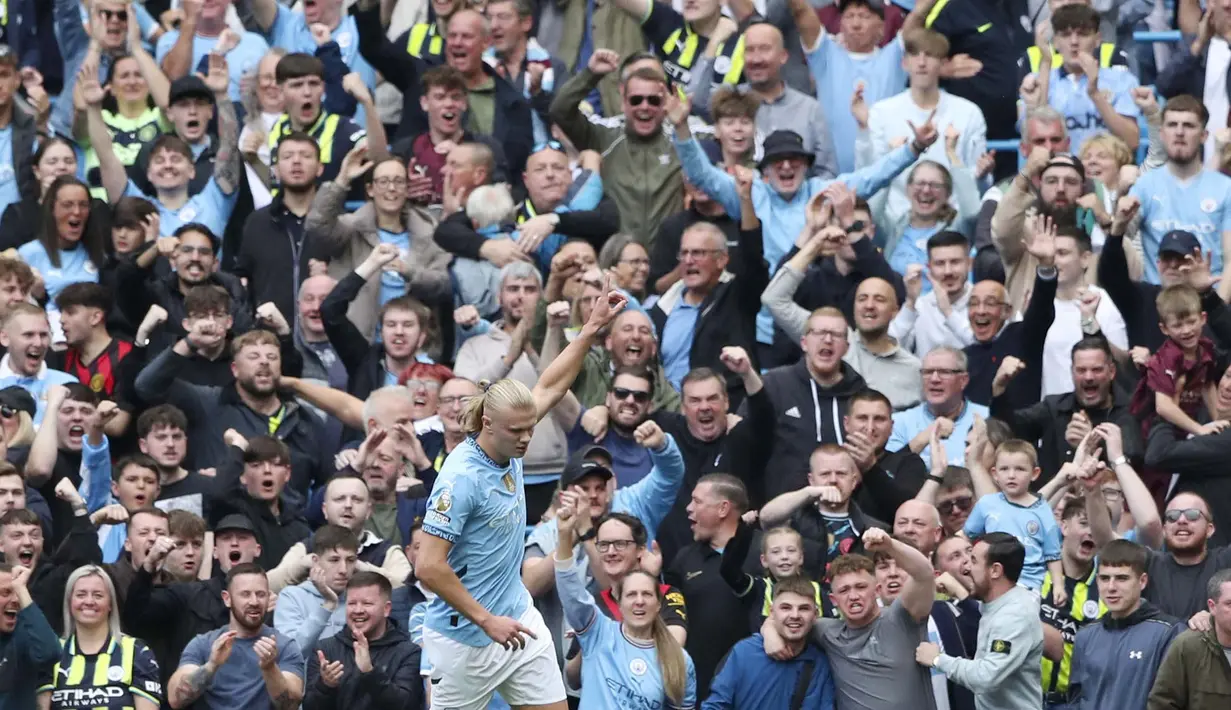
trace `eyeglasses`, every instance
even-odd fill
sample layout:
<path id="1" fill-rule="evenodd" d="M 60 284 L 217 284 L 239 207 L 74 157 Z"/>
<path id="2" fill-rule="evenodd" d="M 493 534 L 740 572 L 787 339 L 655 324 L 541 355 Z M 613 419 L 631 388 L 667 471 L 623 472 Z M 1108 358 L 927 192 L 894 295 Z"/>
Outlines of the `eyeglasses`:
<path id="1" fill-rule="evenodd" d="M 407 178 L 403 177 L 381 177 L 373 179 L 373 184 L 379 188 L 385 189 L 392 188 L 405 188 L 408 184 Z"/>
<path id="2" fill-rule="evenodd" d="M 623 401 L 631 396 L 636 403 L 645 403 L 649 401 L 651 396 L 649 392 L 632 390 L 625 388 L 613 388 L 612 393 L 617 401 Z"/>
<path id="3" fill-rule="evenodd" d="M 451 406 L 457 404 L 466 404 L 471 397 L 472 396 L 449 396 L 438 398 L 438 403 L 443 406 Z"/>
<path id="4" fill-rule="evenodd" d="M 635 544 L 635 541 L 628 539 L 623 539 L 619 540 L 601 541 L 596 542 L 596 547 L 599 552 L 606 553 L 614 547 L 616 551 L 622 552 L 626 550 L 631 546 Z"/>
<path id="5" fill-rule="evenodd" d="M 952 514 L 955 510 L 962 511 L 970 509 L 973 504 L 973 497 L 969 496 L 961 496 L 940 503 L 937 507 L 939 513 L 946 516 Z"/>
<path id="6" fill-rule="evenodd" d="M 701 259 L 722 251 L 717 249 L 681 249 L 677 255 L 679 261 L 686 261 L 690 259 Z"/>
<path id="7" fill-rule="evenodd" d="M 809 329 L 806 333 L 807 336 L 815 337 L 823 341 L 828 340 L 835 341 L 847 339 L 847 333 L 843 331 L 827 330 Z"/>
<path id="8" fill-rule="evenodd" d="M 659 94 L 654 94 L 650 95 L 631 95 L 627 97 L 628 104 L 633 107 L 638 107 L 643 103 L 648 103 L 649 106 L 655 107 L 659 107 L 663 104 L 664 97 Z"/>
<path id="9" fill-rule="evenodd" d="M 561 152 L 565 152 L 563 145 L 559 141 L 553 140 L 547 140 L 549 141 L 539 143 L 534 146 L 530 155 L 533 155 L 548 149 Z"/>
<path id="10" fill-rule="evenodd" d="M 1173 523 L 1178 522 L 1182 516 L 1188 521 L 1194 522 L 1200 519 L 1208 518 L 1202 510 L 1192 508 L 1186 509 L 1177 509 L 1167 510 L 1164 516 L 1166 522 Z"/>
<path id="11" fill-rule="evenodd" d="M 412 379 L 408 379 L 404 384 L 405 387 L 412 390 L 420 388 L 424 388 L 430 390 L 439 390 L 441 386 L 440 382 L 436 380 Z"/>
<path id="12" fill-rule="evenodd" d="M 922 368 L 920 372 L 923 378 L 928 378 L 934 375 L 940 376 L 942 378 L 949 378 L 954 377 L 965 372 L 965 370 L 952 368 Z"/>
<path id="13" fill-rule="evenodd" d="M 917 181 L 910 183 L 910 185 L 919 188 L 924 188 L 939 191 L 943 189 L 947 189 L 948 187 L 945 183 L 932 181 Z"/>
<path id="14" fill-rule="evenodd" d="M 128 10 L 120 10 L 116 11 L 105 9 L 99 9 L 98 12 L 104 21 L 116 20 L 122 22 L 128 22 Z"/>
<path id="15" fill-rule="evenodd" d="M 213 254 L 213 247 L 195 247 L 191 245 L 181 245 L 177 250 L 180 255 L 187 256 L 191 256 L 195 255 L 204 256 L 209 256 Z"/>

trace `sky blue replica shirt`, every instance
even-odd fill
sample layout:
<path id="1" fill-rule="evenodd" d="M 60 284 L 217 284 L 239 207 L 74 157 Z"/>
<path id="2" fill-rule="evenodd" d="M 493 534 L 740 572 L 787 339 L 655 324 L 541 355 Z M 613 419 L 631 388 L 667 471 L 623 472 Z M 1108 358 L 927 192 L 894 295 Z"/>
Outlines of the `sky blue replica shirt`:
<path id="1" fill-rule="evenodd" d="M 55 310 L 54 300 L 65 287 L 74 283 L 85 282 L 97 283 L 99 278 L 97 266 L 93 264 L 86 249 L 79 244 L 76 248 L 69 250 L 58 250 L 59 266 L 54 266 L 42 243 L 36 239 L 20 246 L 17 251 L 20 258 L 42 276 L 49 301 L 49 308 Z"/>
<path id="2" fill-rule="evenodd" d="M 234 102 L 239 104 L 242 100 L 240 85 L 242 77 L 247 73 L 255 74 L 261 58 L 269 51 L 269 44 L 258 33 L 244 31 L 238 44 L 225 55 L 229 77 L 228 96 Z M 191 67 L 197 67 L 203 58 L 209 54 L 217 44 L 218 37 L 193 36 Z M 160 65 L 178 39 L 179 30 L 170 30 L 160 37 L 156 46 L 155 56 Z M 314 54 L 315 46 L 307 54 Z"/>
<path id="3" fill-rule="evenodd" d="M 916 406 L 893 414 L 893 428 L 886 446 L 886 451 L 898 451 L 909 445 L 910 441 L 934 422 L 936 418 L 926 401 Z M 960 415 L 953 420 L 954 426 L 948 441 L 955 442 L 964 442 L 969 431 L 973 425 L 976 415 L 985 419 L 990 416 L 988 407 L 967 401 Z M 964 454 L 963 447 L 950 445 L 946 448 L 950 465 L 964 465 Z M 929 444 L 919 454 L 926 464 L 930 466 L 931 449 Z"/>
<path id="4" fill-rule="evenodd" d="M 1186 181 L 1179 181 L 1165 165 L 1157 169 L 1144 172 L 1128 193 L 1140 201 L 1140 233 L 1145 255 L 1144 264 L 1144 281 L 1155 284 L 1160 284 L 1157 263 L 1160 240 L 1168 231 L 1180 229 L 1190 231 L 1200 240 L 1203 250 L 1212 252 L 1212 269 L 1215 276 L 1223 272 L 1222 235 L 1231 230 L 1231 178 L 1211 170 L 1205 170 Z"/>
<path id="5" fill-rule="evenodd" d="M 687 677 L 683 701 L 675 704 L 666 697 L 655 644 L 652 640 L 633 639 L 623 632 L 622 624 L 600 613 L 586 587 L 585 573 L 570 559 L 566 561 L 556 561 L 556 585 L 568 624 L 576 631 L 584 659 L 581 672 L 583 690 L 579 710 L 656 710 L 660 708 L 691 710 L 696 707 L 696 681 L 693 661 L 686 651 L 682 651 L 687 665 Z"/>
<path id="6" fill-rule="evenodd" d="M 1080 148 L 1089 137 L 1109 131 L 1087 90 L 1088 78 L 1084 75 L 1074 75 L 1061 67 L 1052 68 L 1048 88 L 1048 104 L 1064 116 L 1071 144 L 1075 149 Z M 1140 85 L 1137 77 L 1124 66 L 1101 67 L 1098 74 L 1098 90 L 1107 96 L 1116 113 L 1136 119 L 1141 113 L 1132 99 L 1131 90 Z"/>
<path id="7" fill-rule="evenodd" d="M 530 596 L 521 579 L 526 517 L 522 459 L 512 459 L 504 467 L 494 462 L 471 436 L 446 457 L 428 500 L 423 532 L 453 543 L 446 560 L 474 599 L 492 614 L 518 619 L 530 604 Z M 426 627 L 454 641 L 475 647 L 483 647 L 492 643 L 491 638 L 438 596 L 430 602 L 425 621 Z"/>
<path id="8" fill-rule="evenodd" d="M 160 217 L 160 236 L 172 236 L 177 229 L 186 224 L 193 223 L 205 224 L 219 240 L 224 233 L 236 201 L 236 192 L 229 195 L 222 192 L 215 178 L 211 177 L 202 190 L 188 199 L 179 209 L 173 210 L 162 205 L 157 199 L 141 191 L 130 178 L 123 196 L 139 197 L 151 202 L 158 208 Z"/>
<path id="9" fill-rule="evenodd" d="M 1009 501 L 1003 492 L 982 496 L 972 511 L 964 527 L 964 532 L 971 540 L 987 532 L 1003 532 L 1015 535 L 1025 548 L 1025 561 L 1018 583 L 1036 591 L 1040 589 L 1047 571 L 1046 563 L 1060 559 L 1061 534 L 1053 512 L 1048 503 L 1036 495 L 1034 503 L 1029 506 L 1022 506 Z"/>

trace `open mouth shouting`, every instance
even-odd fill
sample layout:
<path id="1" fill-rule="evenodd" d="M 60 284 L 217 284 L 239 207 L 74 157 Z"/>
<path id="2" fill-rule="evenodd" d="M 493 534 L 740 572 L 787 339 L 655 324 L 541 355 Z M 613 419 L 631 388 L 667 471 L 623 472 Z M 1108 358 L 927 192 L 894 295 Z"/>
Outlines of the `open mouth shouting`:
<path id="1" fill-rule="evenodd" d="M 76 447 L 81 445 L 86 435 L 86 430 L 82 424 L 73 424 L 68 427 L 67 438 L 69 444 Z"/>
<path id="2" fill-rule="evenodd" d="M 16 563 L 23 567 L 32 568 L 36 557 L 36 550 L 31 544 L 27 546 L 23 546 L 18 550 Z"/>
<path id="3" fill-rule="evenodd" d="M 305 124 L 305 125 L 315 119 L 318 108 L 314 102 L 308 101 L 303 101 L 298 108 L 298 112 L 301 123 Z"/>
<path id="4" fill-rule="evenodd" d="M 238 549 L 232 549 L 227 555 L 228 562 L 233 565 L 239 564 L 242 560 L 242 552 Z"/>

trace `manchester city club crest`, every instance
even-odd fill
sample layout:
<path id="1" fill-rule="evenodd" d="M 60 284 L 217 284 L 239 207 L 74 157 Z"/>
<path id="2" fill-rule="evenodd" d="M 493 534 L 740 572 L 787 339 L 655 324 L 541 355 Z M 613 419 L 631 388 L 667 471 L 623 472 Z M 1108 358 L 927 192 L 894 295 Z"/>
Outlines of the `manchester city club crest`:
<path id="1" fill-rule="evenodd" d="M 642 676 L 647 672 L 648 668 L 646 661 L 640 658 L 633 658 L 629 665 L 630 672 L 637 676 Z"/>
<path id="2" fill-rule="evenodd" d="M 511 473 L 506 472 L 502 478 L 502 481 L 507 491 L 511 493 L 515 490 L 515 483 Z"/>

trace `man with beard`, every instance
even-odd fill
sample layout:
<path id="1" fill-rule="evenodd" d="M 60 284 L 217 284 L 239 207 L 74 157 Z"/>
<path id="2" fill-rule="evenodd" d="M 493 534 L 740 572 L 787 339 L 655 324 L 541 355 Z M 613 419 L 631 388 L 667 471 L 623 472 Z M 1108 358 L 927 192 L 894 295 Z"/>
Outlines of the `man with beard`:
<path id="1" fill-rule="evenodd" d="M 502 316 L 487 333 L 468 338 L 458 352 L 454 370 L 455 374 L 475 382 L 483 381 L 496 382 L 506 377 L 518 380 L 530 388 L 538 381 L 539 373 L 531 355 L 535 352 L 530 338 L 535 305 L 542 290 L 541 276 L 534 266 L 526 262 L 515 262 L 503 268 L 501 274 L 500 306 Z M 534 435 L 524 459 L 527 505 L 526 520 L 537 520 L 548 507 L 555 488 L 555 482 L 567 461 L 568 445 L 564 429 L 554 415 L 542 419 L 534 428 Z"/>
<path id="2" fill-rule="evenodd" d="M 763 495 L 762 486 L 752 484 L 759 481 L 772 445 L 774 418 L 769 399 L 755 368 L 750 366 L 739 373 L 744 382 L 748 414 L 732 425 L 729 416 L 729 402 L 724 378 L 709 368 L 694 369 L 683 379 L 681 413 L 658 411 L 651 418 L 675 439 L 685 459 L 685 476 L 673 506 L 661 524 L 657 536 L 664 560 L 673 560 L 677 551 L 692 543 L 693 537 L 689 524 L 687 509 L 694 488 L 705 475 L 730 471 L 740 472 L 746 488 L 753 488 L 753 500 L 759 505 Z M 732 360 L 727 367 L 739 364 Z"/>
<path id="3" fill-rule="evenodd" d="M 1104 337 L 1096 335 L 1084 337 L 1071 348 L 1072 393 L 1046 395 L 1041 401 L 1015 412 L 1008 404 L 1007 386 L 1026 366 L 1019 358 L 1010 356 L 1002 360 L 994 382 L 991 415 L 1007 423 L 1013 430 L 1016 437 L 1028 441 L 1039 441 L 1040 477 L 1034 484 L 1040 488 L 1054 477 L 1064 463 L 1072 460 L 1082 439 L 1095 428 L 1106 422 L 1118 426 L 1124 434 L 1124 452 L 1130 463 L 1140 465 L 1144 453 L 1140 435 L 1140 426 L 1129 411 L 1129 394 L 1115 386 L 1116 367 L 1110 346 Z"/>
<path id="4" fill-rule="evenodd" d="M 327 525 L 350 531 L 357 541 L 355 571 L 375 572 L 385 576 L 395 588 L 404 586 L 412 570 L 401 547 L 382 538 L 366 527 L 371 515 L 372 503 L 367 481 L 364 477 L 349 475 L 337 475 L 325 487 L 322 511 Z M 318 547 L 315 535 L 294 544 L 283 557 L 279 565 L 268 573 L 272 592 L 278 593 L 290 586 L 300 584 L 311 577 L 315 565 L 323 553 Z M 382 441 L 378 450 L 360 452 L 365 455 L 375 455 L 386 446 Z M 359 464 L 363 475 L 367 476 L 372 466 Z M 391 436 L 384 439 L 394 445 L 398 444 Z M 383 479 L 378 485 L 385 486 Z"/>
<path id="5" fill-rule="evenodd" d="M 847 412 L 843 419 L 843 448 L 852 456 L 861 473 L 861 479 L 853 497 L 861 508 L 875 519 L 895 521 L 895 528 L 904 508 L 908 509 L 909 527 L 916 528 L 921 535 L 931 536 L 930 521 L 936 514 L 927 501 L 909 505 L 929 479 L 941 482 L 934 476 L 929 476 L 928 467 L 918 455 L 907 447 L 891 452 L 886 449 L 893 427 L 893 410 L 887 397 L 876 390 L 866 389 L 857 393 L 849 400 Z M 912 541 L 916 547 L 929 555 L 936 539 L 925 545 L 921 539 Z"/>
<path id="6" fill-rule="evenodd" d="M 1147 552 L 1140 546 L 1125 540 L 1118 540 L 1110 543 L 1099 552 L 1098 589 L 1108 611 L 1099 623 L 1091 624 L 1078 632 L 1072 655 L 1073 665 L 1069 692 L 1070 702 L 1081 710 L 1098 710 L 1111 707 L 1130 708 L 1145 708 L 1158 670 L 1171 643 L 1187 627 L 1181 621 L 1162 613 L 1141 595 L 1149 580 L 1146 572 Z"/>
<path id="7" fill-rule="evenodd" d="M 1172 230 L 1181 229 L 1199 236 L 1202 252 L 1209 254 L 1212 274 L 1216 276 L 1222 274 L 1224 254 L 1231 254 L 1231 179 L 1218 172 L 1203 169 L 1202 154 L 1209 114 L 1201 100 L 1186 94 L 1168 100 L 1163 110 L 1162 136 L 1168 160 L 1162 168 L 1144 173 L 1128 193 L 1140 206 L 1138 213 L 1145 268 L 1144 280 L 1150 283 L 1161 283 L 1161 275 L 1157 267 L 1163 235 Z M 1231 280 L 1225 279 L 1218 285 L 1218 291 L 1225 301 L 1231 297 Z"/>
<path id="8" fill-rule="evenodd" d="M 900 346 L 898 340 L 889 334 L 890 325 L 898 313 L 898 301 L 893 285 L 885 279 L 871 276 L 862 280 L 855 290 L 853 312 L 854 328 L 847 339 L 852 345 L 842 359 L 867 381 L 876 382 L 879 390 L 888 396 L 894 409 L 899 410 L 914 406 L 918 401 L 922 384 L 919 372 L 920 362 L 910 351 Z M 810 312 L 796 303 L 789 289 L 791 278 L 776 277 L 766 289 L 761 298 L 778 325 L 790 340 L 801 340 Z M 830 226 L 810 238 L 801 254 L 808 254 L 811 243 L 825 241 L 845 241 L 840 227 Z"/>
<path id="9" fill-rule="evenodd" d="M 252 563 L 261 552 L 252 523 L 243 515 L 228 515 L 214 527 L 213 566 L 210 577 L 204 580 L 166 581 L 165 576 L 177 541 L 171 537 L 158 538 L 133 577 L 120 615 L 124 626 L 150 643 L 159 663 L 165 688 L 169 683 L 185 647 L 196 636 L 226 624 L 230 614 L 222 596 L 228 571 Z"/>
<path id="10" fill-rule="evenodd" d="M 769 397 L 775 422 L 772 454 L 766 463 L 762 494 L 764 500 L 804 487 L 812 453 L 821 444 L 843 441 L 840 428 L 850 397 L 868 387 L 866 381 L 843 359 L 849 347 L 847 322 L 841 311 L 832 307 L 823 307 L 811 313 L 800 342 L 805 356 L 796 364 L 775 368 L 764 375 L 764 385 Z M 747 416 L 747 408 L 740 410 L 741 416 Z"/>
<path id="11" fill-rule="evenodd" d="M 49 504 L 54 524 L 49 549 L 55 550 L 74 525 L 72 505 L 55 491 L 61 481 L 68 480 L 74 487 L 85 490 L 84 481 L 89 480 L 96 482 L 88 494 L 90 512 L 94 513 L 107 504 L 110 491 L 108 485 L 97 483 L 110 478 L 110 454 L 107 440 L 102 430 L 106 422 L 100 414 L 100 404 L 97 395 L 85 386 L 75 382 L 64 386 L 54 385 L 47 392 L 47 409 L 54 414 L 54 420 L 39 428 L 24 465 L 24 474 L 29 485 L 38 489 Z"/>
<path id="12" fill-rule="evenodd" d="M 227 95 L 228 81 L 226 60 L 220 55 L 210 54 L 209 72 L 204 81 L 206 88 L 214 94 L 218 108 L 218 146 L 213 175 L 202 190 L 194 195 L 189 190 L 196 171 L 193 148 L 179 136 L 166 134 L 157 138 L 151 146 L 147 177 L 154 190 L 149 196 L 130 180 L 124 166 L 115 155 L 110 134 L 102 119 L 101 104 L 104 93 L 97 82 L 85 81 L 81 90 L 88 106 L 87 117 L 90 142 L 98 154 L 102 182 L 112 204 L 125 195 L 150 199 L 159 209 L 160 235 L 170 235 L 186 224 L 201 222 L 214 234 L 223 234 L 236 202 L 236 195 L 243 179 L 238 141 L 239 125 L 234 107 Z"/>
<path id="13" fill-rule="evenodd" d="M 834 672 L 838 703 L 841 707 L 861 707 L 879 710 L 904 707 L 934 709 L 936 705 L 927 674 L 915 664 L 914 653 L 928 621 L 935 595 L 934 571 L 922 553 L 905 543 L 895 540 L 885 530 L 873 529 L 863 533 L 863 548 L 873 555 L 881 554 L 906 573 L 907 578 L 897 599 L 884 608 L 877 601 L 878 585 L 873 561 L 862 554 L 845 555 L 830 566 L 831 598 L 841 613 L 841 619 L 818 619 L 813 629 L 813 640 L 827 653 Z M 762 628 L 768 654 L 778 659 L 793 655 L 768 621 Z"/>
<path id="14" fill-rule="evenodd" d="M 200 517 L 206 517 L 205 500 L 212 485 L 210 477 L 214 472 L 189 471 L 182 465 L 187 456 L 187 419 L 181 410 L 171 405 L 159 405 L 143 411 L 137 420 L 136 430 L 139 449 L 156 463 L 159 480 L 159 490 L 158 501 L 168 508 L 186 510 Z"/>
<path id="15" fill-rule="evenodd" d="M 621 127 L 609 127 L 590 122 L 577 108 L 597 87 L 605 76 L 619 69 L 620 57 L 615 51 L 597 48 L 590 56 L 588 64 L 558 90 L 551 106 L 550 117 L 579 150 L 594 150 L 603 155 L 602 174 L 606 193 L 614 200 L 621 218 L 621 231 L 628 232 L 643 244 L 651 244 L 660 224 L 682 206 L 683 186 L 680 165 L 662 128 L 668 92 L 665 78 L 660 69 L 642 68 L 620 78 L 624 123 Z M 630 181 L 628 175 L 637 175 L 638 179 Z"/>
<path id="16" fill-rule="evenodd" d="M 893 431 L 886 447 L 895 451 L 907 447 L 930 465 L 933 454 L 930 443 L 936 438 L 963 441 L 978 417 L 987 418 L 987 407 L 969 401 L 965 395 L 970 378 L 966 353 L 951 347 L 941 346 L 928 353 L 923 359 L 920 371 L 923 384 L 923 402 L 911 409 L 895 414 Z M 953 464 L 964 463 L 964 452 L 954 445 L 948 461 Z"/>
<path id="17" fill-rule="evenodd" d="M 348 582 L 346 588 L 346 625 L 334 635 L 318 642 L 314 654 L 307 655 L 305 708 L 320 709 L 373 710 L 377 708 L 419 708 L 423 702 L 423 683 L 420 677 L 421 651 L 392 616 L 392 589 L 387 578 L 372 572 L 358 571 Z"/>
<path id="18" fill-rule="evenodd" d="M 220 468 L 229 459 L 228 442 L 224 442 L 223 433 L 233 429 L 243 439 L 272 434 L 291 448 L 287 461 L 292 470 L 291 492 L 301 505 L 309 488 L 326 480 L 327 471 L 319 456 L 321 422 L 290 396 L 279 392 L 282 367 L 282 350 L 278 337 L 267 331 L 254 329 L 231 342 L 233 384 L 225 387 L 205 386 L 188 383 L 180 377 L 193 351 L 214 345 L 223 335 L 196 329 L 150 362 L 137 378 L 136 391 L 143 400 L 152 403 L 169 402 L 183 411 L 189 423 L 189 448 L 198 466 Z M 285 550 L 281 550 L 269 562 L 275 564 Z"/>
<path id="19" fill-rule="evenodd" d="M 36 514 L 26 509 L 12 509 L 0 516 L 0 549 L 5 563 L 31 570 L 28 585 L 32 597 L 46 616 L 53 629 L 59 634 L 63 632 L 63 608 L 67 579 L 81 565 L 101 564 L 101 551 L 98 545 L 97 534 L 89 520 L 84 500 L 70 481 L 62 480 L 57 486 L 57 499 L 70 507 L 68 522 L 69 530 L 62 543 L 55 548 L 55 555 L 44 557 L 45 546 L 41 522 Z"/>
<path id="20" fill-rule="evenodd" d="M 1012 314 L 1016 312 L 1005 286 L 993 281 L 981 281 L 973 286 L 968 307 L 968 314 L 974 341 L 964 348 L 969 364 L 969 383 L 966 389 L 967 399 L 986 407 L 998 392 L 993 381 L 1001 363 L 1011 355 L 1025 363 L 1024 374 L 1009 385 L 1007 404 L 1012 409 L 1021 409 L 1040 400 L 1044 342 L 1055 316 L 1055 297 L 1057 285 L 1057 270 L 1055 266 L 1055 229 L 1048 219 L 1036 216 L 1030 227 L 1031 235 L 1025 248 L 1037 262 L 1032 296 L 1021 320 L 1010 322 Z"/>
<path id="21" fill-rule="evenodd" d="M 605 338 L 604 347 L 592 350 L 587 354 L 582 371 L 574 385 L 573 392 L 583 407 L 596 408 L 605 404 L 615 369 L 634 367 L 650 368 L 653 375 L 653 395 L 650 405 L 652 411 L 676 412 L 680 405 L 680 395 L 667 379 L 658 358 L 658 343 L 653 323 L 643 310 L 627 309 L 615 318 Z"/>
<path id="22" fill-rule="evenodd" d="M 1008 533 L 995 532 L 984 535 L 974 544 L 972 574 L 974 582 L 973 596 L 984 603 L 978 634 L 978 648 L 973 660 L 941 652 L 936 643 L 922 642 L 915 651 L 915 658 L 920 666 L 940 670 L 950 679 L 974 692 L 979 710 L 1036 710 L 1042 703 L 1040 674 L 1043 643 L 1038 596 L 1028 589 L 1016 584 L 1024 563 L 1025 549 L 1017 539 Z"/>
<path id="23" fill-rule="evenodd" d="M 1051 589 L 1057 582 L 1047 575 L 1041 588 L 1042 601 L 1040 614 L 1043 625 L 1044 644 L 1042 666 L 1044 701 L 1046 707 L 1067 705 L 1072 675 L 1074 642 L 1080 629 L 1087 624 L 1097 620 L 1108 610 L 1100 599 L 1100 589 L 1096 582 L 1095 556 L 1097 549 L 1088 520 L 1085 501 L 1079 499 L 1069 499 L 1060 510 L 1062 540 L 1061 560 L 1065 575 L 1064 583 L 1067 594 L 1066 604 L 1057 605 L 1052 598 Z M 1066 468 L 1072 468 L 1072 464 L 1066 464 Z"/>
<path id="24" fill-rule="evenodd" d="M 243 515 L 253 524 L 261 551 L 257 560 L 264 568 L 272 568 L 279 563 L 292 546 L 310 535 L 311 531 L 301 513 L 302 497 L 296 497 L 286 490 L 291 474 L 291 455 L 286 444 L 273 436 L 259 435 L 249 441 L 229 428 L 223 436 L 230 450 L 229 458 L 220 468 L 211 506 L 211 513 L 215 520 L 235 514 Z"/>
<path id="25" fill-rule="evenodd" d="M 47 410 L 46 404 L 51 388 L 77 382 L 72 375 L 49 368 L 44 361 L 49 351 L 51 335 L 47 315 L 41 308 L 30 304 L 18 303 L 9 308 L 5 314 L 0 331 L 0 344 L 6 352 L 0 360 L 0 388 L 16 385 L 30 393 L 38 404 L 33 420 L 35 427 L 40 425 Z"/>
<path id="26" fill-rule="evenodd" d="M 0 563 L 0 665 L 5 671 L 0 683 L 5 699 L 0 705 L 5 710 L 18 710 L 36 706 L 36 690 L 41 683 L 38 675 L 59 657 L 60 642 L 43 613 L 33 599 L 27 586 L 31 573 L 30 569 L 7 563 Z"/>
<path id="27" fill-rule="evenodd" d="M 608 424 L 603 435 L 596 438 L 583 428 L 582 421 L 587 412 L 570 392 L 564 398 L 553 413 L 566 428 L 570 452 L 574 453 L 593 444 L 602 445 L 612 456 L 612 469 L 619 487 L 627 487 L 645 478 L 654 465 L 646 449 L 635 442 L 633 433 L 648 419 L 655 386 L 653 375 L 644 367 L 616 367 L 604 407 L 597 415 Z"/>
<path id="28" fill-rule="evenodd" d="M 775 660 L 765 652 L 763 636 L 755 634 L 734 646 L 711 684 L 710 695 L 702 705 L 702 710 L 750 710 L 760 708 L 800 706 L 814 708 L 832 708 L 834 701 L 834 683 L 828 659 L 820 649 L 807 642 L 817 615 L 812 582 L 802 577 L 797 576 L 780 580 L 775 584 L 769 621 L 793 658 L 786 661 Z"/>
<path id="29" fill-rule="evenodd" d="M 276 146 L 276 158 L 273 167 L 279 189 L 270 204 L 252 213 L 245 221 L 243 239 L 233 274 L 246 280 L 247 289 L 255 303 L 273 302 L 283 314 L 293 313 L 297 294 L 309 274 L 309 250 L 305 249 L 304 223 L 316 194 L 317 182 L 323 172 L 319 145 L 313 137 L 302 131 L 294 131 L 285 136 Z"/>
<path id="30" fill-rule="evenodd" d="M 1039 265 L 1028 247 L 1036 229 L 1028 212 L 1030 206 L 1035 205 L 1035 214 L 1044 213 L 1056 218 L 1067 216 L 1071 223 L 1080 198 L 1085 194 L 1086 177 L 1084 167 L 1079 159 L 1067 154 L 1054 155 L 1044 147 L 1034 146 L 1023 168 L 997 205 L 992 221 L 992 237 L 1005 268 L 1009 304 L 1014 312 L 1024 310 L 1034 268 Z"/>
<path id="31" fill-rule="evenodd" d="M 229 708 L 256 707 L 263 701 L 280 710 L 297 707 L 304 695 L 305 661 L 297 642 L 263 623 L 270 601 L 270 593 L 264 571 L 256 564 L 243 564 L 228 572 L 222 599 L 231 611 L 229 625 L 196 636 L 185 648 L 178 667 L 169 684 L 168 695 L 172 707 L 185 708 L 202 699 L 207 710 L 225 710 Z"/>
<path id="32" fill-rule="evenodd" d="M 173 235 L 161 238 L 133 260 L 122 260 L 116 274 L 116 282 L 125 285 L 116 292 L 116 306 L 131 323 L 141 323 L 152 306 L 156 305 L 164 309 L 167 315 L 160 332 L 148 346 L 151 353 L 160 352 L 188 332 L 184 321 L 189 318 L 186 300 L 189 290 L 197 286 L 216 286 L 224 290 L 230 298 L 229 308 L 222 314 L 231 319 L 227 329 L 237 334 L 245 333 L 254 327 L 252 305 L 238 276 L 218 271 L 216 255 L 220 245 L 216 233 L 199 222 L 180 227 Z M 173 266 L 171 271 L 160 277 L 155 272 L 155 262 L 161 255 Z"/>

